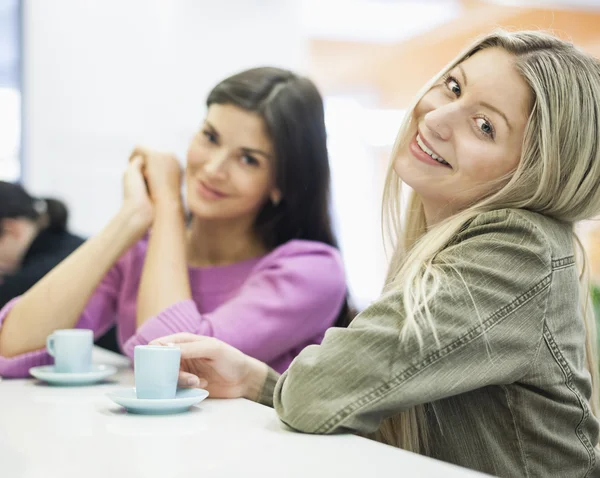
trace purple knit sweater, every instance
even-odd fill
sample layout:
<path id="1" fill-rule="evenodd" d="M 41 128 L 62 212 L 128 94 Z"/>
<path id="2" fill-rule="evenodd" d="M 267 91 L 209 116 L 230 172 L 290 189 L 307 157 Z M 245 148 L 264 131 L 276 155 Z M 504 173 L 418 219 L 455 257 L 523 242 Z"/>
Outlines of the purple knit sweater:
<path id="1" fill-rule="evenodd" d="M 89 301 L 75 327 L 93 329 L 96 337 L 100 336 L 116 322 L 118 326 L 118 340 L 125 354 L 132 358 L 134 347 L 166 335 L 183 332 L 215 337 L 266 363 L 279 372 L 283 372 L 299 352 L 307 345 L 320 343 L 326 329 L 333 325 L 345 297 L 346 287 L 342 261 L 337 250 L 322 243 L 296 240 L 286 243 L 265 256 L 226 266 L 188 269 L 193 299 L 175 303 L 147 321 L 136 330 L 136 308 L 137 294 L 147 247 L 147 238 L 131 248 L 107 274 Z M 10 358 L 0 357 L 0 377 L 26 377 L 30 367 L 51 364 L 53 359 L 42 349 Z M 19 299 L 15 298 L 0 311 L 0 327 L 7 314 Z"/>

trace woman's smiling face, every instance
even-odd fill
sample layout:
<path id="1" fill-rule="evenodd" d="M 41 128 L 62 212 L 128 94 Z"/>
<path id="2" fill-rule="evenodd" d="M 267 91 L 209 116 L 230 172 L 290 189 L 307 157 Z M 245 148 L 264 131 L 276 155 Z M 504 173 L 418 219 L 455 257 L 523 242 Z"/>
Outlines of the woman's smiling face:
<path id="1" fill-rule="evenodd" d="M 513 56 L 501 48 L 488 48 L 474 54 L 449 72 L 444 78 L 427 92 L 414 109 L 414 122 L 416 128 L 409 143 L 399 151 L 394 161 L 394 169 L 403 181 L 415 190 L 422 200 L 426 211 L 443 211 L 443 216 L 454 214 L 499 189 L 508 179 L 519 163 L 526 124 L 529 116 L 532 95 L 527 84 L 515 67 Z"/>

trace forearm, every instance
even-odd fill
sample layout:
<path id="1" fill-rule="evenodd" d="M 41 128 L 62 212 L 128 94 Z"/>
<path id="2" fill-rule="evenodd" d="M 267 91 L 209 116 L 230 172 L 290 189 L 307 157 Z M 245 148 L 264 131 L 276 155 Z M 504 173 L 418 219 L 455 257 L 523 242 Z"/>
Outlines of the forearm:
<path id="1" fill-rule="evenodd" d="M 103 230 L 100 234 L 89 240 L 53 269 L 21 298 L 7 316 L 0 330 L 0 355 L 10 357 L 45 347 L 46 337 L 55 330 L 74 327 L 92 294 L 108 271 L 128 248 L 132 246 L 144 232 L 136 223 L 135 212 L 122 209 Z"/>
<path id="2" fill-rule="evenodd" d="M 186 232 L 182 205 L 178 200 L 159 202 L 155 208 L 155 218 L 149 241 L 138 294 L 137 325 L 139 327 L 150 318 L 158 314 L 175 303 L 191 298 L 191 291 L 188 276 L 185 243 L 185 236 Z"/>

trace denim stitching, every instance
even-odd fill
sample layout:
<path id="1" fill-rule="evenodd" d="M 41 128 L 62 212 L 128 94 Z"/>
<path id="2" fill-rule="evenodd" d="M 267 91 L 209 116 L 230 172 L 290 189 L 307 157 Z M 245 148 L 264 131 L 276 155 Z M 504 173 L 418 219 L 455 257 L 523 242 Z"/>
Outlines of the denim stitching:
<path id="1" fill-rule="evenodd" d="M 549 274 L 526 292 L 505 306 L 499 309 L 488 318 L 445 347 L 432 352 L 419 363 L 411 366 L 378 387 L 372 390 L 348 405 L 329 418 L 316 429 L 315 434 L 325 434 L 344 419 L 357 410 L 368 404 L 372 404 L 410 379 L 417 375 L 431 365 L 439 361 L 452 352 L 474 340 L 505 318 L 511 313 L 549 287 L 551 280 L 551 274 Z"/>
<path id="2" fill-rule="evenodd" d="M 575 257 L 572 255 L 566 257 L 552 260 L 552 268 L 553 270 L 557 270 L 568 267 L 575 264 Z"/>
<path id="3" fill-rule="evenodd" d="M 577 389 L 573 386 L 572 382 L 573 374 L 571 370 L 563 356 L 550 331 L 546 325 L 544 325 L 544 337 L 551 352 L 565 377 L 565 384 L 574 395 L 580 404 L 583 414 L 581 419 L 575 430 L 580 441 L 587 451 L 590 457 L 588 471 L 583 478 L 589 477 L 595 466 L 596 462 L 595 458 L 594 447 L 590 442 L 588 438 L 582 430 L 583 424 L 589 419 L 589 409 L 585 405 L 585 401 Z"/>

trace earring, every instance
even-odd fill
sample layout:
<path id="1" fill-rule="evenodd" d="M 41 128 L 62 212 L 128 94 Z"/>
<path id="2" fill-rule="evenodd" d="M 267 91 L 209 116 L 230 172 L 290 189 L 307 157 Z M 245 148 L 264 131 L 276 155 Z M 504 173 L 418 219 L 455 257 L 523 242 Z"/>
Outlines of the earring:
<path id="1" fill-rule="evenodd" d="M 271 201 L 273 206 L 276 207 L 278 206 L 281 200 L 280 198 L 272 198 Z"/>

